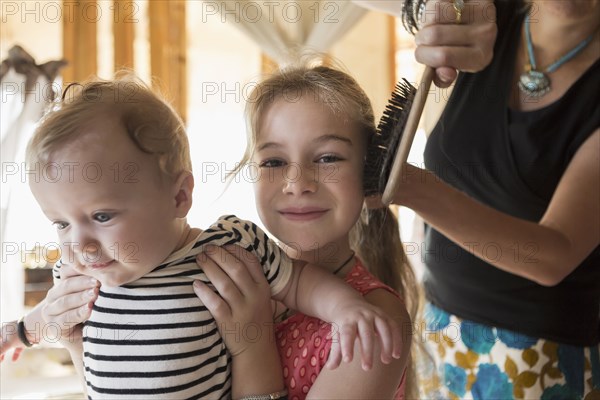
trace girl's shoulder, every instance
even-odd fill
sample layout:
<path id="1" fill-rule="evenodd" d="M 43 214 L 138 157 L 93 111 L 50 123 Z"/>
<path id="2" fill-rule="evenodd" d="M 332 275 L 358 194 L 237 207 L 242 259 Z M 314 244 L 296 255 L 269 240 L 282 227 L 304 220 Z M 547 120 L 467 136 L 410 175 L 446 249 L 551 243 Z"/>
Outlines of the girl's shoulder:
<path id="1" fill-rule="evenodd" d="M 347 283 L 360 293 L 371 304 L 380 308 L 390 316 L 394 316 L 402 325 L 406 322 L 410 323 L 410 317 L 404 301 L 401 295 L 395 290 L 382 282 L 367 270 L 359 259 L 353 268 L 347 275 L 345 279 Z"/>
<path id="2" fill-rule="evenodd" d="M 382 282 L 367 270 L 360 259 L 357 258 L 357 261 L 353 268 L 348 273 L 345 278 L 346 283 L 347 283 L 364 296 L 377 289 L 381 289 L 388 292 L 399 299 L 401 299 L 401 297 L 397 291 Z"/>

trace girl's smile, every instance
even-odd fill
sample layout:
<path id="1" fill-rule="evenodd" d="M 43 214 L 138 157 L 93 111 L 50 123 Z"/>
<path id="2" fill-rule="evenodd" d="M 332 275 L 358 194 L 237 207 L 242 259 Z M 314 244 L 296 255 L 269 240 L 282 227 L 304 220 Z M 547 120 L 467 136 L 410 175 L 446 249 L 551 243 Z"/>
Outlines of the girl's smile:
<path id="1" fill-rule="evenodd" d="M 297 101 L 289 102 L 282 98 L 271 104 L 262 119 L 259 131 L 253 161 L 262 168 L 261 178 L 255 184 L 255 194 L 260 218 L 271 233 L 287 245 L 301 250 L 304 255 L 326 246 L 336 249 L 335 254 L 341 256 L 349 253 L 348 234 L 360 214 L 363 202 L 362 173 L 366 139 L 355 123 L 345 118 L 341 118 L 314 96 L 307 94 Z"/>
<path id="2" fill-rule="evenodd" d="M 279 210 L 279 213 L 286 218 L 292 221 L 308 221 L 320 218 L 325 215 L 328 211 L 328 209 L 317 207 L 290 207 Z"/>

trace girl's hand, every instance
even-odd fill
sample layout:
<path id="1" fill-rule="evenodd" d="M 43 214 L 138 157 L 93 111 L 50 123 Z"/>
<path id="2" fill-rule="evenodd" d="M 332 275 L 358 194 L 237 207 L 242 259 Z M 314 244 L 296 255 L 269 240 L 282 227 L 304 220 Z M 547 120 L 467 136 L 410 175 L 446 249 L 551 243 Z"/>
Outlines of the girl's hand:
<path id="1" fill-rule="evenodd" d="M 100 283 L 95 279 L 79 274 L 69 265 L 63 264 L 60 270 L 61 280 L 49 290 L 46 299 L 46 303 L 42 309 L 42 316 L 45 322 L 58 327 L 60 331 L 60 337 L 59 341 L 67 348 L 73 345 L 81 345 L 82 323 L 89 318 L 92 308 L 94 302 L 98 296 Z"/>
<path id="2" fill-rule="evenodd" d="M 230 245 L 224 247 L 208 246 L 206 251 L 197 256 L 197 261 L 216 290 L 216 293 L 206 284 L 200 281 L 194 281 L 194 290 L 217 321 L 218 326 L 226 345 L 233 357 L 259 345 L 274 346 L 273 327 L 270 298 L 270 288 L 260 264 L 254 255 L 237 246 Z"/>
<path id="3" fill-rule="evenodd" d="M 5 356 L 9 351 L 14 350 L 11 359 L 13 361 L 17 361 L 20 355 L 23 350 L 22 344 L 17 334 L 17 321 L 9 321 L 11 322 L 2 323 L 1 330 L 0 353 L 0 362 L 4 360 Z"/>
<path id="4" fill-rule="evenodd" d="M 218 293 L 216 293 L 206 284 L 200 281 L 194 281 L 194 290 L 216 320 L 222 337 L 233 359 L 232 366 L 232 398 L 240 398 L 262 393 L 271 393 L 282 390 L 284 386 L 280 361 L 274 337 L 270 298 L 270 288 L 260 264 L 255 256 L 239 247 L 230 245 L 223 247 L 208 246 L 205 252 L 197 256 L 197 261 Z"/>
<path id="5" fill-rule="evenodd" d="M 460 24 L 457 23 L 457 15 L 452 0 L 428 0 L 419 22 L 419 30 L 415 36 L 416 45 L 415 58 L 420 63 L 436 68 L 435 84 L 442 88 L 448 87 L 457 78 L 457 70 L 468 72 L 476 72 L 482 70 L 491 62 L 497 33 L 496 18 L 496 10 L 493 0 L 464 1 Z"/>

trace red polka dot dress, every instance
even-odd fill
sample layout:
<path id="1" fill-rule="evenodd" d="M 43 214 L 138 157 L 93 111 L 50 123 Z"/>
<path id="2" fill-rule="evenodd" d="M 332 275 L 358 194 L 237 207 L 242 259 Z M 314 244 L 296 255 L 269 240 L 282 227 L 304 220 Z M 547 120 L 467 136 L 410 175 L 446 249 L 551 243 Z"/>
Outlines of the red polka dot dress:
<path id="1" fill-rule="evenodd" d="M 318 375 L 325 365 L 331 348 L 331 341 L 326 339 L 331 330 L 331 325 L 316 318 L 298 313 L 276 325 L 275 332 L 280 356 L 282 363 L 284 380 L 288 391 L 289 400 L 303 400 L 306 396 Z M 346 276 L 345 281 L 364 296 L 375 289 L 384 289 L 399 297 L 398 293 L 378 280 L 368 272 L 358 258 L 355 266 Z M 404 376 L 394 399 L 403 399 L 404 387 Z"/>

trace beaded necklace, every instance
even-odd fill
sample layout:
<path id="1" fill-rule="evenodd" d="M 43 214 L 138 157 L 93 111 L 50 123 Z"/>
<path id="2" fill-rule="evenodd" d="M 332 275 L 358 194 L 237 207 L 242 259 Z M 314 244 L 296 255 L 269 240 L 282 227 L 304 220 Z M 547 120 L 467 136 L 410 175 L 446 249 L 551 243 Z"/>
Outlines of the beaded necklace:
<path id="1" fill-rule="evenodd" d="M 531 37 L 530 26 L 530 19 L 528 14 L 524 20 L 525 36 L 525 41 L 527 49 L 528 62 L 525 66 L 525 70 L 521 75 L 518 84 L 519 89 L 525 94 L 534 98 L 539 98 L 543 96 L 551 90 L 551 80 L 547 74 L 551 73 L 580 53 L 593 39 L 595 32 L 585 39 L 572 49 L 542 71 L 537 69 Z"/>
<path id="2" fill-rule="evenodd" d="M 337 275 L 337 273 L 341 271 L 346 265 L 349 262 L 354 258 L 356 252 L 352 251 L 350 257 L 341 264 L 333 273 L 333 275 Z"/>

